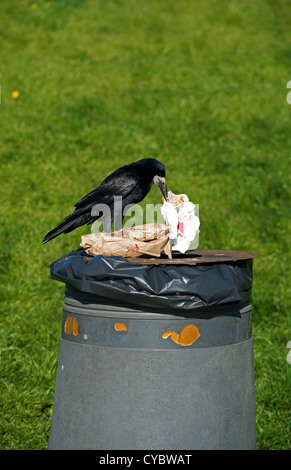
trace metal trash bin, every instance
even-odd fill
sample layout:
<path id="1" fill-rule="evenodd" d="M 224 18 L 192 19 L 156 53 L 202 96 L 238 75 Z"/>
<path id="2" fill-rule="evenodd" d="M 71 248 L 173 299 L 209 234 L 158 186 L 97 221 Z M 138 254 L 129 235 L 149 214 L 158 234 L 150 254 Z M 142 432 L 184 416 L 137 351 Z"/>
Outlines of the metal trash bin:
<path id="1" fill-rule="evenodd" d="M 256 449 L 256 427 L 253 342 L 251 332 L 251 298 L 253 253 L 207 250 L 196 250 L 183 257 L 175 257 L 171 260 L 145 258 L 136 260 L 89 258 L 84 253 L 74 252 L 51 265 L 52 277 L 66 283 L 67 288 L 64 305 L 53 411 L 48 449 L 61 449 L 136 450 L 155 449 L 171 450 L 208 449 Z M 134 267 L 144 286 L 159 283 L 160 269 L 168 280 L 168 285 L 159 295 L 138 289 L 130 275 L 124 279 L 124 269 L 134 272 Z M 178 288 L 184 285 L 185 292 L 173 293 L 169 287 L 173 283 Z M 92 263 L 98 265 L 98 281 L 92 274 Z M 121 288 L 116 288 L 118 281 L 125 284 Z M 181 278 L 170 278 L 179 272 Z M 221 279 L 215 284 L 216 276 Z M 204 291 L 199 296 L 199 288 Z M 107 298 L 111 290 L 112 298 Z"/>

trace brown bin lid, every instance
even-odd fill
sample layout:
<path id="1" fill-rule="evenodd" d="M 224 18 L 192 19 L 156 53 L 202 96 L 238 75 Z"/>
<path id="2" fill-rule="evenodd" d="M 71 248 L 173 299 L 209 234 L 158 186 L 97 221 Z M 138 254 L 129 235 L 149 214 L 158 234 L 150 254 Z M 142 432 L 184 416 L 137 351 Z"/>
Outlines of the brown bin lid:
<path id="1" fill-rule="evenodd" d="M 173 252 L 172 255 L 173 259 L 168 259 L 166 255 L 162 255 L 158 258 L 145 256 L 134 258 L 128 258 L 129 261 L 136 262 L 142 264 L 151 265 L 149 264 L 156 265 L 166 264 L 169 265 L 190 265 L 214 263 L 233 262 L 241 260 L 245 260 L 254 258 L 258 256 L 256 253 L 247 252 L 243 251 L 227 250 L 205 249 L 197 249 L 195 250 L 189 251 L 184 254 Z"/>

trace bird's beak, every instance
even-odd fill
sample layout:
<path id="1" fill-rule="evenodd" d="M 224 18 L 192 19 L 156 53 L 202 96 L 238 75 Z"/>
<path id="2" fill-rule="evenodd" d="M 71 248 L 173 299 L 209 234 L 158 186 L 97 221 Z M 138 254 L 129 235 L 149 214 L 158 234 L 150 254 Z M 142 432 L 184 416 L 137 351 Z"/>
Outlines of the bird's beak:
<path id="1" fill-rule="evenodd" d="M 166 200 L 168 196 L 168 195 L 166 182 L 164 177 L 156 176 L 155 176 L 153 180 L 154 184 L 160 189 L 162 193 L 165 198 Z"/>
<path id="2" fill-rule="evenodd" d="M 159 186 L 163 195 L 165 198 L 166 200 L 168 196 L 167 186 L 165 181 L 163 182 L 162 182 L 160 186 Z"/>

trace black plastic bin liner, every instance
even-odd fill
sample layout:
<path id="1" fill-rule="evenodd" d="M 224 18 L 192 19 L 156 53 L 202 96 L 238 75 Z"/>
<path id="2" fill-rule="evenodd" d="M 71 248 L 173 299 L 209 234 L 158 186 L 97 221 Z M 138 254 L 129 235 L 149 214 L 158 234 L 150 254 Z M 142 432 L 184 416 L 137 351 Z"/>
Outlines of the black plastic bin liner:
<path id="1" fill-rule="evenodd" d="M 167 313 L 174 311 L 189 312 L 194 310 L 236 303 L 243 303 L 251 300 L 252 278 L 252 259 L 210 264 L 184 265 L 143 265 L 119 256 L 105 257 L 101 255 L 91 257 L 82 249 L 70 253 L 55 261 L 50 267 L 51 278 L 65 283 L 68 291 L 78 292 L 84 294 L 89 294 L 88 298 L 94 296 L 113 304 L 124 304 L 146 308 L 167 310 Z"/>

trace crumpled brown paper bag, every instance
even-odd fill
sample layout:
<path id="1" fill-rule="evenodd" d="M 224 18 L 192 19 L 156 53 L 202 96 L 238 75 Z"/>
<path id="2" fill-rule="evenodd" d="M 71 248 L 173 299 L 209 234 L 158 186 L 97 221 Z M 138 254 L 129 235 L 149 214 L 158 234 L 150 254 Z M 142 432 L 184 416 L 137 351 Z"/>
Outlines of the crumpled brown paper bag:
<path id="1" fill-rule="evenodd" d="M 130 257 L 138 257 L 144 254 L 152 256 L 159 257 L 163 250 L 170 260 L 172 258 L 171 249 L 171 241 L 169 235 L 170 226 L 164 224 L 152 223 L 128 228 L 124 228 L 118 231 L 110 233 L 97 233 L 87 234 L 82 236 L 80 246 L 84 248 L 87 253 L 91 255 L 117 256 Z"/>

